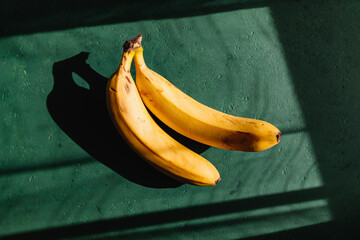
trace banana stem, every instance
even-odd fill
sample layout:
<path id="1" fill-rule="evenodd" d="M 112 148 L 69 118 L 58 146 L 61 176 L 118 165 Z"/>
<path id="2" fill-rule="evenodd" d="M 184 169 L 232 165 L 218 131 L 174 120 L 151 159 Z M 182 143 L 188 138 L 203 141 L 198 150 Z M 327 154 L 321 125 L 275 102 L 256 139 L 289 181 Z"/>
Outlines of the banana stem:
<path id="1" fill-rule="evenodd" d="M 143 46 L 141 44 L 142 39 L 142 35 L 140 33 L 138 36 L 132 39 L 126 41 L 123 45 L 124 52 L 129 52 L 134 51 Z"/>

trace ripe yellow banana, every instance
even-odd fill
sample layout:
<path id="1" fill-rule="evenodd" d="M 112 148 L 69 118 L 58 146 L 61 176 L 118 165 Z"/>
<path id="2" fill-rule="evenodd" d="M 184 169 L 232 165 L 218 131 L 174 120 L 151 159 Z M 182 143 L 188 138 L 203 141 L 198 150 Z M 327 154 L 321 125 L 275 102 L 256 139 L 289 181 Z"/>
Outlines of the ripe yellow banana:
<path id="1" fill-rule="evenodd" d="M 106 100 L 109 113 L 114 124 L 120 134 L 131 147 L 136 152 L 154 167 L 166 174 L 180 181 L 196 185 L 205 186 L 211 186 L 216 185 L 220 178 L 218 171 L 211 163 L 201 156 L 182 145 L 171 137 L 157 125 L 150 115 L 142 101 L 130 72 L 131 63 L 135 54 L 134 50 L 139 46 L 140 37 L 127 41 L 124 45 L 124 50 L 120 66 L 116 72 L 109 78 L 106 89 Z"/>
<path id="2" fill-rule="evenodd" d="M 239 117 L 227 114 L 204 105 L 198 102 L 180 90 L 164 78 L 146 66 L 143 55 L 143 48 L 140 46 L 136 51 L 134 59 L 136 70 L 136 84 L 143 101 L 148 108 L 154 115 L 171 128 L 183 135 L 199 142 L 212 146 L 224 149 L 252 152 L 265 150 L 279 143 L 280 139 L 281 133 L 276 127 L 269 123 L 261 120 Z"/>

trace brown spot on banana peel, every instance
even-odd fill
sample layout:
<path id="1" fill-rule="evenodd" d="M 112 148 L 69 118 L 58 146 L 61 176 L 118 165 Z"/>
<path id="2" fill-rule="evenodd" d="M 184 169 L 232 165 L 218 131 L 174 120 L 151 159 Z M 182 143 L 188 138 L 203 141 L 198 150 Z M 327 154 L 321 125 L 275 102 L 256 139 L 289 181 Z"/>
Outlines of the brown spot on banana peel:
<path id="1" fill-rule="evenodd" d="M 231 147 L 227 149 L 233 150 L 237 150 L 249 152 L 253 152 L 254 151 L 254 147 L 253 143 L 259 141 L 259 138 L 255 135 L 252 134 L 248 132 L 236 131 L 236 134 L 226 137 L 222 140 L 223 144 L 224 144 L 229 147 Z"/>
<path id="2" fill-rule="evenodd" d="M 259 142 L 262 141 L 260 136 L 257 135 L 249 132 L 235 131 L 237 132 L 232 135 L 230 135 L 221 139 L 222 143 L 229 148 L 226 148 L 232 150 L 237 150 L 249 152 L 252 152 L 263 151 L 257 148 Z M 272 133 L 274 132 L 269 132 L 267 136 L 268 140 L 274 142 L 273 146 L 280 142 L 281 138 L 281 133 L 280 131 L 276 134 Z"/>
<path id="3" fill-rule="evenodd" d="M 234 121 L 233 121 L 229 118 L 226 116 L 224 116 L 225 119 L 230 122 L 237 126 L 239 125 Z"/>
<path id="4" fill-rule="evenodd" d="M 141 95 L 148 98 L 149 96 L 148 92 L 147 92 L 143 90 L 139 90 L 140 95 Z"/>
<path id="5" fill-rule="evenodd" d="M 131 93 L 130 92 L 130 88 L 128 84 L 129 83 L 125 83 L 124 87 L 127 94 Z"/>
<path id="6" fill-rule="evenodd" d="M 252 134 L 248 132 L 236 131 L 237 133 L 244 134 Z"/>
<path id="7" fill-rule="evenodd" d="M 234 140 L 231 139 L 226 137 L 227 138 L 222 139 L 222 142 L 226 145 L 232 147 L 230 148 L 234 148 L 234 143 L 233 145 Z M 238 142 L 241 144 L 239 145 L 246 145 L 249 141 L 248 137 L 244 136 L 243 138 L 239 139 L 238 138 Z"/>
<path id="8" fill-rule="evenodd" d="M 117 90 L 112 87 L 110 87 L 111 90 L 115 92 L 117 92 Z"/>
<path id="9" fill-rule="evenodd" d="M 129 84 L 131 84 L 131 81 L 129 77 L 127 76 L 125 76 L 125 77 Z"/>
<path id="10" fill-rule="evenodd" d="M 153 101 L 153 100 L 150 96 L 148 92 L 144 90 L 139 90 L 139 94 L 143 97 L 149 100 L 149 101 Z"/>

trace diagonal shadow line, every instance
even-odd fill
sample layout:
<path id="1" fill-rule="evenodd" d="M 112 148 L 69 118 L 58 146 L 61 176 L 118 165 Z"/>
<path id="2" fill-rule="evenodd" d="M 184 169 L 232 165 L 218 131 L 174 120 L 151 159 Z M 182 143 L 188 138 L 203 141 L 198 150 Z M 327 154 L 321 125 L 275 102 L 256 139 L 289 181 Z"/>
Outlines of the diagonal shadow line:
<path id="1" fill-rule="evenodd" d="M 242 238 L 242 240 L 289 240 L 287 239 L 296 240 L 308 240 L 331 239 L 343 239 L 341 240 L 350 239 L 358 239 L 359 235 L 359 228 L 358 223 L 347 224 L 336 221 L 330 221 L 328 222 L 320 223 L 302 227 L 266 234 L 246 238 Z M 351 236 L 350 238 L 345 236 Z"/>
<path id="2" fill-rule="evenodd" d="M 202 0 L 198 1 L 194 0 L 177 0 L 173 1 L 159 0 L 148 1 L 144 0 L 138 1 L 118 1 L 112 0 L 92 1 L 90 5 L 89 1 L 81 0 L 76 2 L 69 0 L 60 1 L 50 0 L 41 0 L 34 4 L 26 0 L 20 0 L 15 2 L 11 0 L 3 0 L 0 4 L 0 21 L 2 24 L 0 28 L 0 37 L 41 32 L 68 29 L 78 27 L 93 26 L 125 22 L 130 22 L 144 20 L 150 20 L 175 18 L 197 16 L 243 9 L 256 8 L 267 6 L 271 2 L 280 0 L 228 0 L 224 1 L 214 0 L 210 1 Z"/>
<path id="3" fill-rule="evenodd" d="M 45 170 L 51 170 L 81 164 L 90 164 L 95 162 L 95 160 L 89 157 L 90 158 L 86 158 L 69 161 L 56 162 L 52 163 L 44 163 L 40 165 L 25 166 L 14 168 L 0 169 L 0 176 L 12 175 L 31 172 Z"/>
<path id="4" fill-rule="evenodd" d="M 99 234 L 114 231 L 118 231 L 150 226 L 173 223 L 181 221 L 206 218 L 221 215 L 270 207 L 297 203 L 327 198 L 326 190 L 322 187 L 317 187 L 309 189 L 300 190 L 284 193 L 280 193 L 258 197 L 254 197 L 250 198 L 210 204 L 156 212 L 106 220 L 102 220 L 86 223 L 77 224 L 33 231 L 11 235 L 0 237 L 0 240 L 11 239 L 55 239 L 71 237 L 76 237 L 93 234 Z"/>
<path id="5" fill-rule="evenodd" d="M 304 209 L 300 209 L 286 212 L 274 213 L 270 213 L 256 216 L 248 217 L 237 217 L 225 220 L 220 221 L 207 221 L 203 223 L 199 223 L 185 224 L 185 226 L 181 227 L 182 232 L 191 232 L 200 231 L 203 229 L 208 229 L 212 227 L 219 228 L 225 226 L 230 227 L 228 226 L 243 224 L 258 222 L 263 221 L 269 222 L 278 218 L 285 218 L 299 216 L 301 217 L 314 211 L 325 211 L 327 207 L 325 206 L 321 206 L 317 207 L 311 207 Z M 114 236 L 124 239 L 140 239 L 149 238 L 168 236 L 169 234 L 178 232 L 180 227 L 176 226 L 174 227 L 170 227 L 151 230 L 147 230 L 128 233 L 123 233 L 115 234 Z M 96 239 L 106 239 L 109 237 L 102 238 Z"/>

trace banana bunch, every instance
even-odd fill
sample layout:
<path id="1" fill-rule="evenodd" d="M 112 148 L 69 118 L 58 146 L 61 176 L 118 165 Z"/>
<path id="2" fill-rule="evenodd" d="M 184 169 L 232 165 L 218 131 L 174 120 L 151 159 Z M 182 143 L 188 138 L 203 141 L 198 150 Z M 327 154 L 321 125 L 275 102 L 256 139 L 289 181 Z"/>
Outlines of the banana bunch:
<path id="1" fill-rule="evenodd" d="M 121 63 L 117 71 L 109 78 L 106 90 L 106 98 L 109 113 L 116 128 L 128 144 L 149 163 L 162 172 L 180 181 L 201 186 L 215 186 L 220 180 L 220 176 L 216 168 L 207 160 L 184 146 L 171 137 L 157 125 L 148 112 L 146 107 L 158 118 L 172 129 L 189 138 L 208 145 L 223 149 L 253 152 L 265 150 L 277 144 L 280 140 L 281 133 L 276 127 L 269 123 L 260 120 L 245 118 L 229 115 L 206 106 L 198 102 L 180 90 L 164 78 L 146 66 L 143 55 L 143 49 L 141 45 L 142 35 L 125 42 Z M 136 85 L 130 73 L 130 69 L 133 59 L 136 70 Z"/>
<path id="2" fill-rule="evenodd" d="M 124 51 L 122 57 L 121 63 L 117 71 L 109 78 L 106 89 L 106 100 L 109 113 L 112 120 L 118 131 L 133 150 L 145 159 L 150 164 L 162 172 L 180 181 L 196 185 L 210 186 L 215 185 L 220 179 L 219 173 L 213 165 L 203 157 L 187 148 L 168 135 L 162 128 L 160 128 L 150 115 L 142 101 L 134 81 L 130 73 L 131 64 L 135 54 L 135 50 L 139 47 L 141 38 L 136 38 L 128 41 L 124 44 Z"/>

